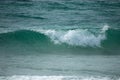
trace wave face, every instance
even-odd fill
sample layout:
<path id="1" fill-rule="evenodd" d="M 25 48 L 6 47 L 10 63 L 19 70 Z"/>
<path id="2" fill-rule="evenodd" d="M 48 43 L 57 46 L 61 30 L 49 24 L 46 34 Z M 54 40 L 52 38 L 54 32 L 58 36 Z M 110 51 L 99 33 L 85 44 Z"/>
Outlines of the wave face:
<path id="1" fill-rule="evenodd" d="M 120 47 L 120 30 L 113 29 L 109 29 L 109 27 L 108 26 L 104 26 L 103 28 L 98 31 L 94 30 L 95 31 L 92 31 L 88 29 L 82 29 L 66 30 L 50 30 L 36 29 L 22 30 L 10 32 L 2 33 L 0 35 L 0 42 L 6 43 L 5 41 L 9 42 L 13 42 L 16 41 L 22 43 L 20 42 L 28 43 L 28 41 L 31 45 L 33 42 L 38 42 L 38 44 L 44 44 L 42 43 L 53 45 L 63 45 L 63 44 L 65 45 L 81 47 L 94 47 L 92 48 L 96 47 L 100 48 L 107 47 Z"/>

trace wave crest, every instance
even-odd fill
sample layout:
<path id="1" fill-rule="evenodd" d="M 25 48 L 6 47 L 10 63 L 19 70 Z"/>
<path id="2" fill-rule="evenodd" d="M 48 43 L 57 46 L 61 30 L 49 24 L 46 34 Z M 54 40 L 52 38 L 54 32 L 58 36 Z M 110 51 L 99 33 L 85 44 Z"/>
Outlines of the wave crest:
<path id="1" fill-rule="evenodd" d="M 50 30 L 34 30 L 41 33 L 42 33 L 46 35 L 56 44 L 66 43 L 67 44 L 76 46 L 80 46 L 87 47 L 87 46 L 94 47 L 101 47 L 101 41 L 106 39 L 106 37 L 105 33 L 108 29 L 109 27 L 108 26 L 104 26 L 101 31 L 102 32 L 98 32 L 100 33 L 96 35 L 88 30 L 89 29 L 80 29 L 72 30 L 64 31 Z"/>

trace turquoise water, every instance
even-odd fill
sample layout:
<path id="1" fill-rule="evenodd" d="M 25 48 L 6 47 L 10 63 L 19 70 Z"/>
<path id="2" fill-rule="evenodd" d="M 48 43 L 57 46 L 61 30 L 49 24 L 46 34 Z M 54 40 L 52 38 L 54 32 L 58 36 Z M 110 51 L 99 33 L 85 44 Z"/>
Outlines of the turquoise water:
<path id="1" fill-rule="evenodd" d="M 0 80 L 58 80 L 119 80 L 120 74 L 120 16 L 120 0 L 5 0 L 1 0 L 0 3 Z"/>

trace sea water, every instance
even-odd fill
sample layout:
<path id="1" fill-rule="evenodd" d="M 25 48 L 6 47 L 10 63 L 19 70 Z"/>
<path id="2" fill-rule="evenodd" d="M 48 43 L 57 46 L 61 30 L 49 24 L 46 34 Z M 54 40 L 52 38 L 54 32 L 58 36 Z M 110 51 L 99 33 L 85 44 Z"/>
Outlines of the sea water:
<path id="1" fill-rule="evenodd" d="M 0 80 L 120 80 L 120 0 L 0 0 Z"/>

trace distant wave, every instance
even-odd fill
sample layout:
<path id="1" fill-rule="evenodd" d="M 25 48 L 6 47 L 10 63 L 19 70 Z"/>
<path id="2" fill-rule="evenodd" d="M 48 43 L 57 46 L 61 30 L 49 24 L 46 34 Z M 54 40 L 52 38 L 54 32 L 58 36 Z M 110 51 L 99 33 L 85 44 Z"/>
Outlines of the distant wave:
<path id="1" fill-rule="evenodd" d="M 117 30 L 113 29 L 110 29 L 109 26 L 105 25 L 107 26 L 105 26 L 101 29 L 99 31 L 95 32 L 97 30 L 94 30 L 94 32 L 89 30 L 90 29 L 82 29 L 66 30 L 50 30 L 36 29 L 20 30 L 9 32 L 1 33 L 0 36 L 0 42 L 5 41 L 9 41 L 13 42 L 11 41 L 27 42 L 33 42 L 31 41 L 35 42 L 36 41 L 41 43 L 43 42 L 47 43 L 45 44 L 53 42 L 54 44 L 52 45 L 63 44 L 64 44 L 72 46 L 89 47 L 106 47 L 113 46 L 114 44 L 114 48 L 116 45 L 116 47 L 120 46 L 120 30 L 116 29 Z"/>

